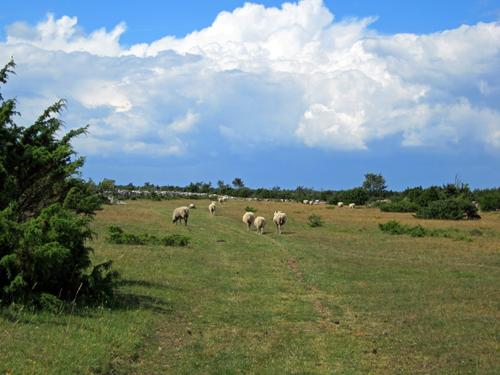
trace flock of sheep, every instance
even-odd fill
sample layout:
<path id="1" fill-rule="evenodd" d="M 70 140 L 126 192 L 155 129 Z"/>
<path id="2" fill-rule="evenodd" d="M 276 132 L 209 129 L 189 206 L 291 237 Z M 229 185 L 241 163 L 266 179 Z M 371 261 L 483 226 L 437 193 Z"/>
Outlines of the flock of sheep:
<path id="1" fill-rule="evenodd" d="M 247 229 L 250 230 L 252 225 L 254 225 L 258 234 L 263 234 L 264 228 L 266 224 L 266 219 L 261 216 L 257 216 L 257 218 L 253 212 L 245 212 L 242 218 L 243 223 L 247 224 Z M 189 216 L 190 208 L 195 208 L 195 204 L 191 204 L 188 206 L 184 206 L 173 209 L 172 222 L 176 224 L 184 222 L 185 226 L 187 224 Z M 273 220 L 276 226 L 277 233 L 281 235 L 281 230 L 287 221 L 287 216 L 284 212 L 278 211 L 274 211 Z M 208 209 L 211 216 L 215 215 L 216 206 L 216 202 L 213 201 L 209 204 Z M 220 197 L 218 202 L 222 204 L 228 198 Z"/>

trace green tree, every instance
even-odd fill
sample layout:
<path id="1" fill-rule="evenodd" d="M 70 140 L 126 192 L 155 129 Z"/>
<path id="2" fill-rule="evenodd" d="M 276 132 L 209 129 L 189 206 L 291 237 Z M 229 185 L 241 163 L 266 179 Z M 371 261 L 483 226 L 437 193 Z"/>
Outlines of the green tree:
<path id="1" fill-rule="evenodd" d="M 244 183 L 242 179 L 240 178 L 235 178 L 232 182 L 233 186 L 237 189 L 243 188 L 244 187 Z"/>
<path id="2" fill-rule="evenodd" d="M 111 192 L 115 190 L 116 186 L 115 184 L 115 180 L 111 179 L 105 178 L 98 184 L 98 190 L 101 192 Z"/>
<path id="3" fill-rule="evenodd" d="M 62 99 L 47 108 L 34 124 L 26 127 L 18 126 L 14 120 L 17 115 L 15 99 L 5 100 L 0 96 L 0 302 L 19 301 L 40 301 L 49 293 L 55 298 L 73 299 L 78 292 L 80 297 L 92 300 L 109 298 L 116 273 L 110 272 L 111 262 L 106 262 L 92 267 L 90 259 L 91 249 L 84 244 L 92 235 L 89 225 L 95 209 L 99 207 L 99 198 L 93 185 L 78 178 L 78 172 L 84 162 L 83 157 L 77 157 L 70 142 L 73 138 L 86 132 L 86 128 L 74 129 L 59 137 L 63 122 L 57 117 L 66 105 Z M 13 73 L 15 63 L 11 60 L 0 72 L 0 84 L 6 84 L 9 73 Z"/>
<path id="4" fill-rule="evenodd" d="M 366 190 L 370 196 L 382 196 L 386 189 L 386 182 L 384 178 L 381 174 L 367 173 L 365 175 L 365 179 L 362 186 L 364 190 Z"/>

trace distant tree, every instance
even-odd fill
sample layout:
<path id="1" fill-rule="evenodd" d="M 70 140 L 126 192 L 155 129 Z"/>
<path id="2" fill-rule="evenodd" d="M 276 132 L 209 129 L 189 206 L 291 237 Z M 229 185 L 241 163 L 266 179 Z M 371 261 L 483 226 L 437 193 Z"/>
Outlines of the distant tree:
<path id="1" fill-rule="evenodd" d="M 186 186 L 186 191 L 193 193 L 197 193 L 200 192 L 200 183 L 198 183 L 190 182 L 189 185 Z"/>
<path id="2" fill-rule="evenodd" d="M 145 182 L 143 186 L 143 189 L 146 190 L 153 190 L 155 189 L 155 185 L 149 182 Z"/>
<path id="3" fill-rule="evenodd" d="M 367 191 L 370 196 L 378 196 L 383 195 L 387 188 L 386 183 L 384 178 L 381 174 L 367 173 L 365 175 L 365 179 L 363 183 L 363 189 Z"/>
<path id="4" fill-rule="evenodd" d="M 211 183 L 210 181 L 206 183 L 200 182 L 200 192 L 205 193 L 209 193 L 212 187 Z"/>
<path id="5" fill-rule="evenodd" d="M 107 191 L 113 191 L 115 188 L 115 180 L 111 179 L 104 178 L 98 185 L 98 190 L 102 192 Z"/>
<path id="6" fill-rule="evenodd" d="M 235 178 L 232 182 L 233 186 L 237 189 L 242 188 L 244 187 L 244 183 L 242 179 L 240 178 Z"/>

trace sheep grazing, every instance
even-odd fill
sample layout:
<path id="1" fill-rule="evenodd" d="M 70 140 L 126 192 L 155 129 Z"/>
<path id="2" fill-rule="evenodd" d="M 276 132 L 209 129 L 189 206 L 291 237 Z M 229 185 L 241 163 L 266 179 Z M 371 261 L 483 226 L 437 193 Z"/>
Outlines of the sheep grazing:
<path id="1" fill-rule="evenodd" d="M 350 203 L 349 206 L 349 208 L 355 208 L 356 204 L 355 206 L 355 203 Z"/>
<path id="2" fill-rule="evenodd" d="M 191 205 L 190 203 L 188 207 L 191 209 L 195 209 L 196 207 L 194 203 L 191 203 Z"/>
<path id="3" fill-rule="evenodd" d="M 303 200 L 303 204 L 307 204 L 305 205 L 309 204 L 309 201 L 308 200 Z"/>
<path id="4" fill-rule="evenodd" d="M 279 234 L 281 234 L 281 227 L 286 224 L 287 219 L 287 215 L 284 213 L 280 211 L 275 211 L 274 214 L 273 218 L 273 222 L 275 223 L 278 235 Z"/>
<path id="5" fill-rule="evenodd" d="M 255 218 L 255 216 L 253 212 L 247 212 L 243 215 L 242 220 L 247 226 L 247 229 L 250 230 L 251 226 L 254 222 Z"/>
<path id="6" fill-rule="evenodd" d="M 213 201 L 209 204 L 208 208 L 211 215 L 214 216 L 216 207 L 216 203 L 217 202 Z"/>
<path id="7" fill-rule="evenodd" d="M 187 223 L 189 216 L 189 208 L 185 206 L 183 206 L 175 209 L 174 209 L 172 217 L 172 222 L 177 224 L 178 222 L 182 222 L 183 219 L 185 224 L 187 227 Z"/>
<path id="8" fill-rule="evenodd" d="M 265 225 L 266 225 L 266 220 L 264 217 L 260 216 L 257 216 L 254 221 L 254 225 L 257 229 L 257 233 L 261 235 L 263 234 Z"/>
<path id="9" fill-rule="evenodd" d="M 338 202 L 337 205 L 339 207 L 343 207 L 344 203 L 342 202 Z"/>
<path id="10" fill-rule="evenodd" d="M 221 206 L 226 199 L 224 198 L 226 197 L 219 197 L 218 200 L 219 204 L 221 204 Z"/>

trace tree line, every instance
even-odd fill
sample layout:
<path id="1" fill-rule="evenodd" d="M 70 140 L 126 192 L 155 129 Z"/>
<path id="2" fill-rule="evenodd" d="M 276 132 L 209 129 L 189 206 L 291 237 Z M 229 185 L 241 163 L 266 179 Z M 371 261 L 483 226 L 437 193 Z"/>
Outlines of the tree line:
<path id="1" fill-rule="evenodd" d="M 185 186 L 167 185 L 160 186 L 147 182 L 142 185 L 135 185 L 131 183 L 124 185 L 117 185 L 113 179 L 105 179 L 96 185 L 92 180 L 90 184 L 100 191 L 130 191 L 135 190 L 146 191 L 150 193 L 150 198 L 159 199 L 158 191 L 172 191 L 221 195 L 226 195 L 243 198 L 272 199 L 286 199 L 301 202 L 305 200 L 318 200 L 333 204 L 340 202 L 351 203 L 358 205 L 371 205 L 379 207 L 384 211 L 401 212 L 416 212 L 420 208 L 429 206 L 433 202 L 454 200 L 448 205 L 453 205 L 458 200 L 462 206 L 477 206 L 483 211 L 494 211 L 500 209 L 500 188 L 482 189 L 471 190 L 469 185 L 462 182 L 457 178 L 453 183 L 449 183 L 439 186 L 421 187 L 423 186 L 409 187 L 402 191 L 388 190 L 384 176 L 379 173 L 365 173 L 363 182 L 359 186 L 349 189 L 335 190 L 331 189 L 321 190 L 299 186 L 294 189 L 287 189 L 276 186 L 272 188 L 250 188 L 246 186 L 241 178 L 235 178 L 230 186 L 222 180 L 218 180 L 215 186 L 210 182 L 191 182 Z"/>

